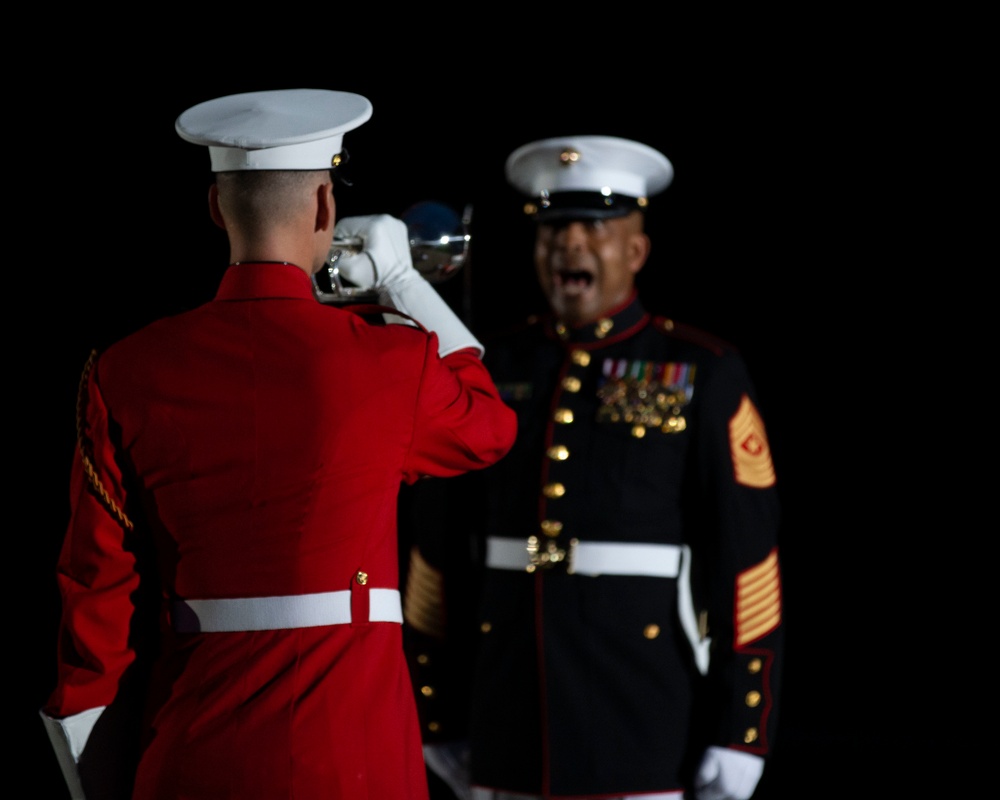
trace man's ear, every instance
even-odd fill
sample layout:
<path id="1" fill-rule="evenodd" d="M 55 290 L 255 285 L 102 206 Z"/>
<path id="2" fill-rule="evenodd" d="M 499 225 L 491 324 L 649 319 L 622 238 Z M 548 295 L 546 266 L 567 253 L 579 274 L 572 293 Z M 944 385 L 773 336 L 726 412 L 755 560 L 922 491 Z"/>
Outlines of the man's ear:
<path id="1" fill-rule="evenodd" d="M 645 233 L 634 233 L 629 237 L 628 248 L 628 266 L 633 275 L 638 273 L 641 270 L 648 258 L 651 250 L 651 238 Z"/>
<path id="2" fill-rule="evenodd" d="M 209 188 L 208 200 L 210 217 L 215 224 L 222 229 L 226 231 L 226 225 L 222 214 L 219 207 L 218 198 L 218 187 L 214 182 Z"/>
<path id="3" fill-rule="evenodd" d="M 333 227 L 335 219 L 335 203 L 332 190 L 332 182 L 323 182 L 317 189 L 317 209 L 315 227 L 315 232 L 325 231 Z"/>

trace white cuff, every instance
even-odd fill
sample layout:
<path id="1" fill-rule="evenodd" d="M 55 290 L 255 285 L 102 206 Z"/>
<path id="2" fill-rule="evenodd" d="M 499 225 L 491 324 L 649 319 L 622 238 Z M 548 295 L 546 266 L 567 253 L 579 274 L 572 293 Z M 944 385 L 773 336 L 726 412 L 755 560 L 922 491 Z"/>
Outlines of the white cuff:
<path id="1" fill-rule="evenodd" d="M 84 794 L 77 766 L 94 726 L 107 706 L 101 706 L 60 719 L 53 718 L 41 711 L 39 712 L 53 748 L 72 800 L 85 800 Z"/>
<path id="2" fill-rule="evenodd" d="M 755 790 L 763 771 L 765 761 L 762 757 L 740 751 L 712 745 L 706 751 L 695 779 L 696 800 L 749 800 Z"/>
<path id="3" fill-rule="evenodd" d="M 461 800 L 471 800 L 471 792 L 468 767 L 469 753 L 468 742 L 459 742 L 424 744 L 423 749 L 425 764 L 451 788 L 452 792 Z"/>

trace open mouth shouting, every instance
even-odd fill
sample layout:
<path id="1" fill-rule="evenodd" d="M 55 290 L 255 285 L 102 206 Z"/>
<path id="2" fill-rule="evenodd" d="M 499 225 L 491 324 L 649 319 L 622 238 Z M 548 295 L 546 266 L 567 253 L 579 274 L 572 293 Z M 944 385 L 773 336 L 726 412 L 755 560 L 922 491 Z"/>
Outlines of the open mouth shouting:
<path id="1" fill-rule="evenodd" d="M 594 285 L 594 275 L 590 271 L 575 269 L 561 269 L 553 272 L 553 280 L 554 288 L 568 297 L 578 297 Z"/>

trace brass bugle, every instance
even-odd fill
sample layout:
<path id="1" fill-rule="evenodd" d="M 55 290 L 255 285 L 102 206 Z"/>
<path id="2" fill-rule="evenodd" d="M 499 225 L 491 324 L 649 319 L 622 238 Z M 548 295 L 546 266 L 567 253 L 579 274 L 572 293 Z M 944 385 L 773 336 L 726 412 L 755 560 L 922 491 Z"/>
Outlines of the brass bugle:
<path id="1" fill-rule="evenodd" d="M 445 279 L 463 266 L 467 256 L 471 235 L 467 233 L 459 235 L 443 235 L 433 239 L 419 238 L 410 238 L 409 243 L 414 267 L 423 274 L 426 279 L 433 283 Z M 334 267 L 341 256 L 358 254 L 364 251 L 364 241 L 362 237 L 334 237 L 328 257 L 329 266 Z M 455 245 L 462 245 L 459 250 Z"/>
<path id="2" fill-rule="evenodd" d="M 400 218 L 407 224 L 411 257 L 414 267 L 431 284 L 443 282 L 467 265 L 471 240 L 469 225 L 471 221 L 471 205 L 467 205 L 461 219 L 449 208 L 433 201 L 426 201 L 410 207 Z M 322 275 L 314 276 L 314 290 L 321 303 L 337 303 L 376 302 L 378 293 L 375 289 L 346 285 L 337 265 L 340 258 L 346 255 L 356 255 L 364 252 L 365 244 L 363 237 L 334 237 L 328 255 L 326 268 Z M 455 232 L 460 226 L 462 233 Z"/>
<path id="3" fill-rule="evenodd" d="M 338 251 L 342 254 L 351 255 L 358 254 L 363 250 L 364 242 L 361 237 L 347 238 L 335 236 L 332 242 L 328 260 L 333 261 L 338 255 Z"/>

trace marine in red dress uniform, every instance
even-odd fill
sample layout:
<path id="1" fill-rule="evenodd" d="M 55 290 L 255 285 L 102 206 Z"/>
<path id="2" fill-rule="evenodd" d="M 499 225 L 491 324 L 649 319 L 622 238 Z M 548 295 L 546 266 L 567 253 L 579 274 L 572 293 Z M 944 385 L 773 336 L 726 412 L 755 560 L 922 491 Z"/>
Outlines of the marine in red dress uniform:
<path id="1" fill-rule="evenodd" d="M 228 267 L 214 300 L 187 312 L 151 323 L 89 361 L 80 390 L 80 452 L 71 472 L 72 512 L 57 570 L 63 601 L 57 686 L 42 711 L 55 744 L 66 743 L 83 774 L 91 753 L 66 731 L 115 705 L 121 680 L 137 662 L 135 627 L 154 563 L 161 625 L 145 706 L 133 796 L 142 800 L 253 798 L 309 800 L 421 800 L 428 795 L 415 702 L 401 642 L 396 507 L 399 486 L 429 476 L 446 477 L 493 464 L 511 447 L 515 423 L 480 361 L 481 349 L 455 318 L 437 317 L 434 331 L 408 324 L 373 325 L 350 309 L 319 304 L 308 272 L 292 263 L 238 263 Z M 371 218 L 365 231 L 385 238 L 386 219 Z"/>

